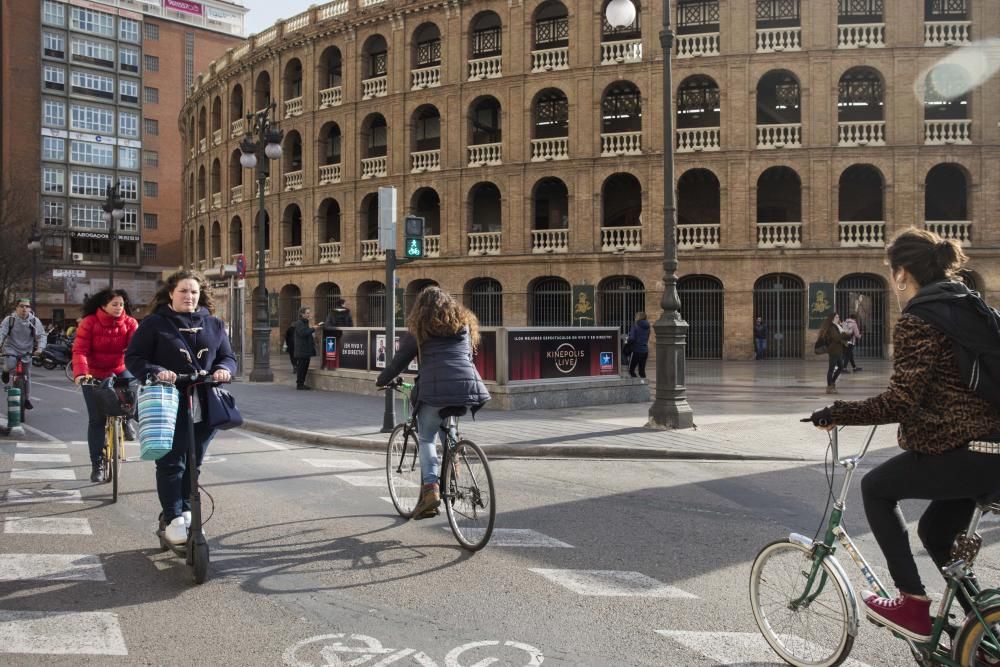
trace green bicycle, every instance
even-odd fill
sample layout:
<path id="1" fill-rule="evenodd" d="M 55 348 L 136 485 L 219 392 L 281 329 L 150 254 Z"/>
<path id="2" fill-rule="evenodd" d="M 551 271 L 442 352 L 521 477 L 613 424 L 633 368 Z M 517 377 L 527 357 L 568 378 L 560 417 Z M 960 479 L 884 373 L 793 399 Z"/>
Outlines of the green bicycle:
<path id="1" fill-rule="evenodd" d="M 784 661 L 794 666 L 831 667 L 847 659 L 858 633 L 860 616 L 858 598 L 844 569 L 833 555 L 838 541 L 856 565 L 870 588 L 880 596 L 890 596 L 847 533 L 842 522 L 848 492 L 856 470 L 868 450 L 876 429 L 872 426 L 860 454 L 839 459 L 837 429 L 830 432 L 831 459 L 846 470 L 841 490 L 834 503 L 823 539 L 818 541 L 793 532 L 788 538 L 766 545 L 755 558 L 750 575 L 750 599 L 755 620 L 765 640 Z M 1000 498 L 987 498 L 978 503 L 967 529 L 957 536 L 950 563 L 941 570 L 947 585 L 933 622 L 933 631 L 929 643 L 918 643 L 893 632 L 908 644 L 917 664 L 956 667 L 983 667 L 1000 664 L 1000 589 L 980 589 L 972 568 L 982 542 L 977 530 L 983 515 L 990 512 L 1000 513 Z M 949 614 L 957 599 L 964 599 L 972 609 L 953 634 L 948 622 Z M 952 635 L 949 647 L 941 641 Z"/>

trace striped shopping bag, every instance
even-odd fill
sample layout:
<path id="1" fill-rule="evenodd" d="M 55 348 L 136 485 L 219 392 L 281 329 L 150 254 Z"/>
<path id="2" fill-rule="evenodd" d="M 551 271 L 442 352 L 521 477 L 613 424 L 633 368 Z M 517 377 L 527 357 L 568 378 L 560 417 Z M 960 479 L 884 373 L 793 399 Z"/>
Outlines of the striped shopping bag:
<path id="1" fill-rule="evenodd" d="M 140 455 L 143 460 L 157 460 L 169 452 L 172 447 L 180 401 L 180 394 L 174 385 L 153 384 L 140 386 L 138 396 L 138 411 L 139 421 L 138 436 L 140 444 Z"/>

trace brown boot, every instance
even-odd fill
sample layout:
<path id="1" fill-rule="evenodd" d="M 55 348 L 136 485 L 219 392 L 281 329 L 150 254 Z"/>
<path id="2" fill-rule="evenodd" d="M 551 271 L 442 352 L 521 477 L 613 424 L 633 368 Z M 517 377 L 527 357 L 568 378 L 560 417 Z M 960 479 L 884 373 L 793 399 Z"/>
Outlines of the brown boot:
<path id="1" fill-rule="evenodd" d="M 837 394 L 839 393 L 835 385 L 828 385 L 826 389 L 826 393 L 829 394 Z"/>
<path id="2" fill-rule="evenodd" d="M 422 485 L 419 501 L 413 512 L 413 518 L 418 519 L 427 518 L 437 516 L 439 512 L 438 508 L 440 504 L 440 491 L 438 483 L 431 483 Z"/>

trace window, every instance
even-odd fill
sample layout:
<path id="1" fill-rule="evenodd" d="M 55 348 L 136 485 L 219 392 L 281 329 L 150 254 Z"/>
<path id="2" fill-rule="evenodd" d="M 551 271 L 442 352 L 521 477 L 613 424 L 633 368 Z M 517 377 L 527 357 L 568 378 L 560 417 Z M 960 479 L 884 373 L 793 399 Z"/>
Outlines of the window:
<path id="1" fill-rule="evenodd" d="M 158 225 L 158 218 L 157 214 L 151 213 L 143 213 L 144 229 L 157 229 Z"/>
<path id="2" fill-rule="evenodd" d="M 136 170 L 140 170 L 139 159 L 139 149 L 125 146 L 118 146 L 118 167 L 121 169 Z"/>
<path id="3" fill-rule="evenodd" d="M 137 113 L 123 111 L 119 111 L 119 128 L 118 132 L 119 136 L 124 137 L 134 138 L 139 136 L 139 117 Z"/>
<path id="4" fill-rule="evenodd" d="M 59 127 L 64 127 L 66 122 L 65 115 L 65 104 L 59 101 L 48 99 L 43 100 L 43 125 Z"/>
<path id="5" fill-rule="evenodd" d="M 149 104 L 155 104 L 159 102 L 159 92 L 158 88 L 146 86 L 143 88 L 144 103 Z"/>
<path id="6" fill-rule="evenodd" d="M 159 157 L 157 151 L 150 151 L 148 150 L 143 152 L 143 162 L 144 166 L 151 167 L 159 167 Z"/>
<path id="7" fill-rule="evenodd" d="M 73 71 L 71 76 L 72 92 L 81 94 L 90 95 L 107 99 L 114 100 L 114 77 L 95 74 L 79 71 Z"/>
<path id="8" fill-rule="evenodd" d="M 158 183 L 151 181 L 143 181 L 143 197 L 158 197 Z"/>
<path id="9" fill-rule="evenodd" d="M 109 14 L 80 7 L 71 7 L 71 27 L 77 30 L 88 32 L 108 37 L 114 37 L 114 17 Z"/>
<path id="10" fill-rule="evenodd" d="M 103 211 L 101 205 L 97 204 L 90 204 L 73 202 L 70 208 L 70 226 L 79 228 L 90 229 L 106 230 L 107 226 L 103 218 Z"/>
<path id="11" fill-rule="evenodd" d="M 43 136 L 42 141 L 42 154 L 43 160 L 60 161 L 65 161 L 65 139 L 54 137 Z"/>
<path id="12" fill-rule="evenodd" d="M 59 168 L 45 167 L 43 170 L 43 193 L 50 194 L 63 194 L 65 191 L 65 173 L 63 169 Z"/>
<path id="13" fill-rule="evenodd" d="M 44 65 L 43 72 L 44 88 L 48 90 L 65 91 L 65 71 L 63 67 L 50 65 Z"/>
<path id="14" fill-rule="evenodd" d="M 48 226 L 63 226 L 65 222 L 65 206 L 63 202 L 57 201 L 43 201 L 43 225 Z"/>
<path id="15" fill-rule="evenodd" d="M 142 246 L 142 259 L 146 261 L 155 260 L 157 253 L 157 244 L 145 243 Z"/>
<path id="16" fill-rule="evenodd" d="M 45 0 L 43 4 L 43 22 L 50 25 L 61 26 L 65 26 L 65 5 L 54 0 Z"/>
<path id="17" fill-rule="evenodd" d="M 119 17 L 119 39 L 126 42 L 139 43 L 140 39 L 139 22 L 135 20 Z"/>
<path id="18" fill-rule="evenodd" d="M 72 163 L 111 168 L 114 168 L 114 147 L 110 145 L 79 140 L 71 140 L 70 149 L 70 162 Z"/>
<path id="19" fill-rule="evenodd" d="M 137 104 L 139 103 L 139 85 L 137 81 L 125 79 L 120 79 L 119 84 L 119 93 L 120 101 L 123 102 Z"/>
<path id="20" fill-rule="evenodd" d="M 138 178 L 131 176 L 123 176 L 119 178 L 121 197 L 127 201 L 138 201 Z"/>
<path id="21" fill-rule="evenodd" d="M 71 187 L 70 194 L 75 196 L 96 197 L 105 198 L 107 187 L 113 184 L 113 177 L 109 174 L 93 172 L 71 171 Z"/>
<path id="22" fill-rule="evenodd" d="M 100 41 L 78 38 L 74 38 L 71 42 L 71 60 L 84 63 L 97 65 L 109 68 L 114 68 L 114 50 L 113 46 Z"/>
<path id="23" fill-rule="evenodd" d="M 144 55 L 143 59 L 144 65 L 144 69 L 149 72 L 159 72 L 159 58 L 155 56 L 151 55 Z"/>
<path id="24" fill-rule="evenodd" d="M 93 132 L 99 134 L 114 134 L 114 113 L 109 109 L 78 104 L 71 104 L 70 129 Z"/>
<path id="25" fill-rule="evenodd" d="M 65 57 L 65 41 L 62 35 L 48 32 L 43 32 L 43 53 L 45 56 L 62 59 Z"/>
<path id="26" fill-rule="evenodd" d="M 139 73 L 139 66 L 140 54 L 138 50 L 128 47 L 121 47 L 119 50 L 119 66 L 121 70 L 134 73 Z"/>
<path id="27" fill-rule="evenodd" d="M 144 34 L 144 39 L 147 41 L 155 41 L 159 40 L 159 28 L 158 24 L 146 22 L 143 23 Z"/>
<path id="28" fill-rule="evenodd" d="M 64 259 L 64 238 L 55 236 L 47 236 L 43 238 L 43 247 L 42 251 L 44 259 L 60 261 Z M 57 317 L 56 313 L 64 309 L 53 309 L 53 320 Z"/>
<path id="29" fill-rule="evenodd" d="M 159 134 L 159 124 L 157 119 L 144 118 L 144 133 L 148 135 L 155 136 Z"/>
<path id="30" fill-rule="evenodd" d="M 119 223 L 119 231 L 128 232 L 138 232 L 138 210 L 134 208 L 125 208 L 123 217 Z"/>

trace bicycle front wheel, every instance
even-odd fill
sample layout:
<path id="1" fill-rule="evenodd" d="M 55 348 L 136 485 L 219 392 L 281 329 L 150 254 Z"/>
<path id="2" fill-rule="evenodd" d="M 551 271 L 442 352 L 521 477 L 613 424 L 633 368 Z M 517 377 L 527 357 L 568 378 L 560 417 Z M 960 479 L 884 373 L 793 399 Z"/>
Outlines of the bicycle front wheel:
<path id="1" fill-rule="evenodd" d="M 986 632 L 983 624 L 973 617 L 966 620 L 961 629 L 954 643 L 953 656 L 954 660 L 964 667 L 986 667 L 1000 664 L 1000 642 L 992 640 Z M 1000 640 L 1000 605 L 995 605 L 980 610 L 987 625 L 991 630 L 994 638 Z"/>
<path id="2" fill-rule="evenodd" d="M 22 424 L 26 423 L 25 419 L 26 415 L 26 410 L 25 403 L 27 399 L 25 394 L 26 384 L 23 378 L 17 377 L 12 384 L 12 387 L 18 389 L 20 393 L 20 404 L 19 409 L 20 423 Z"/>
<path id="3" fill-rule="evenodd" d="M 469 440 L 460 440 L 447 458 L 442 477 L 442 497 L 450 526 L 458 542 L 469 551 L 477 551 L 487 544 L 492 534 L 495 522 L 494 483 L 486 456 L 479 446 Z"/>
<path id="4" fill-rule="evenodd" d="M 815 568 L 815 558 L 810 548 L 784 539 L 764 547 L 753 562 L 750 579 L 750 597 L 753 614 L 762 635 L 775 652 L 788 663 L 800 667 L 831 667 L 839 664 L 850 654 L 857 628 L 852 628 L 848 604 L 849 591 L 845 589 L 829 561 L 825 559 Z M 809 579 L 815 569 L 815 575 Z"/>
<path id="5" fill-rule="evenodd" d="M 121 460 L 124 454 L 123 427 L 123 420 L 115 418 L 113 424 L 112 441 L 111 474 L 113 487 L 112 492 L 112 502 L 117 502 L 118 496 Z"/>
<path id="6" fill-rule="evenodd" d="M 386 457 L 386 472 L 390 497 L 398 513 L 405 518 L 411 517 L 418 501 L 421 482 L 421 475 L 416 434 L 405 424 L 399 424 L 393 430 L 389 439 Z"/>
<path id="7" fill-rule="evenodd" d="M 74 377 L 73 373 L 72 362 L 71 361 L 66 364 L 65 369 L 65 373 L 67 378 L 70 382 L 74 382 Z"/>

